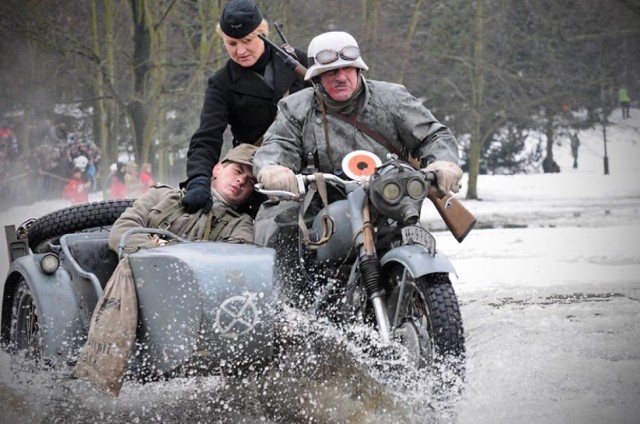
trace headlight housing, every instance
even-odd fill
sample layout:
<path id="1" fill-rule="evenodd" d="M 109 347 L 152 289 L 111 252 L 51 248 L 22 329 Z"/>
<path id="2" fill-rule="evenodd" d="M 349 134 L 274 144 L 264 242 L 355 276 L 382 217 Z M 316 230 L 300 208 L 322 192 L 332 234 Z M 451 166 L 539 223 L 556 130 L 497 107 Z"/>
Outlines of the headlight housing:
<path id="1" fill-rule="evenodd" d="M 378 168 L 369 180 L 370 197 L 371 203 L 379 213 L 396 221 L 403 225 L 412 225 L 418 221 L 422 202 L 427 195 L 428 187 L 421 172 L 416 170 L 406 163 L 399 161 L 392 161 Z"/>
<path id="2" fill-rule="evenodd" d="M 40 260 L 40 264 L 42 271 L 48 274 L 53 274 L 58 269 L 60 262 L 58 256 L 53 253 L 47 253 L 42 256 Z"/>

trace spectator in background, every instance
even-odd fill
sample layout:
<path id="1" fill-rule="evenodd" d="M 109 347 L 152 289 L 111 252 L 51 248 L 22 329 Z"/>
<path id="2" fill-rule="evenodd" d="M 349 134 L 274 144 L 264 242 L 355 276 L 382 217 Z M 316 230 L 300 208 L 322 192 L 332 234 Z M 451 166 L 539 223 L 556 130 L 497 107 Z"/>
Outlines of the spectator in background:
<path id="1" fill-rule="evenodd" d="M 127 194 L 131 197 L 135 198 L 139 197 L 141 187 L 138 172 L 138 165 L 134 162 L 128 162 L 126 165 L 126 169 L 124 179 L 127 191 Z"/>
<path id="2" fill-rule="evenodd" d="M 141 185 L 141 194 L 143 194 L 151 187 L 156 184 L 152 176 L 152 167 L 150 163 L 143 163 L 139 176 L 139 180 Z"/>
<path id="3" fill-rule="evenodd" d="M 9 123 L 3 122 L 0 126 L 0 151 L 4 154 L 6 158 L 10 159 L 16 159 L 20 155 L 21 151 L 21 147 L 18 142 L 18 140 L 13 131 L 13 125 Z"/>
<path id="4" fill-rule="evenodd" d="M 618 96 L 621 109 L 622 109 L 622 115 L 623 119 L 629 118 L 630 116 L 629 111 L 630 113 L 630 97 L 628 93 L 627 88 L 623 86 L 619 90 Z"/>
<path id="5" fill-rule="evenodd" d="M 88 182 L 88 178 L 86 174 L 86 170 L 89 163 L 89 159 L 85 156 L 84 155 L 80 155 L 80 156 L 75 157 L 72 162 L 73 167 L 71 172 L 75 172 L 76 168 L 80 169 L 83 175 L 83 179 Z"/>
<path id="6" fill-rule="evenodd" d="M 67 200 L 70 200 L 73 204 L 88 203 L 88 192 L 90 183 L 84 181 L 82 176 L 83 172 L 79 167 L 75 167 L 72 171 L 72 175 L 64 187 L 62 197 Z"/>
<path id="7" fill-rule="evenodd" d="M 573 133 L 570 137 L 571 141 L 571 148 L 572 156 L 574 160 L 573 164 L 573 168 L 576 169 L 578 166 L 578 149 L 580 145 L 580 141 L 578 137 L 577 133 Z"/>
<path id="8" fill-rule="evenodd" d="M 127 198 L 127 188 L 125 184 L 126 165 L 124 163 L 118 162 L 112 170 L 112 173 L 110 181 L 109 195 L 109 199 L 112 200 L 123 199 Z"/>

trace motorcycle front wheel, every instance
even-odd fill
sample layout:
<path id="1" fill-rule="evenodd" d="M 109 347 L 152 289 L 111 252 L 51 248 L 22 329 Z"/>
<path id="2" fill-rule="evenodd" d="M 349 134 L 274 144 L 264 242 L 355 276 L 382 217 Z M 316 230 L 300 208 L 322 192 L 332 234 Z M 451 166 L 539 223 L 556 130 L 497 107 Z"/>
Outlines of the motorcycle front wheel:
<path id="1" fill-rule="evenodd" d="M 465 351 L 464 342 L 463 324 L 456 295 L 448 275 L 444 273 L 429 274 L 418 278 L 413 278 L 403 266 L 398 265 L 389 270 L 387 278 L 383 279 L 390 286 L 386 288 L 390 294 L 388 301 L 388 314 L 396 339 L 405 346 L 416 359 L 420 367 L 430 363 L 435 359 L 440 360 L 452 357 L 459 358 L 463 356 Z"/>

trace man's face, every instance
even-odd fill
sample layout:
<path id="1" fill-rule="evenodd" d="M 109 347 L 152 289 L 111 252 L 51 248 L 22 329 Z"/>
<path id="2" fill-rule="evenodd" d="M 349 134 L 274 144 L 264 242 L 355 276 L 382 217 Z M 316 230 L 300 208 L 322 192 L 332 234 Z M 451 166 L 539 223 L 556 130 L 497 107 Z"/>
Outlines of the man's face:
<path id="1" fill-rule="evenodd" d="M 213 170 L 213 175 L 212 188 L 228 203 L 234 206 L 238 206 L 247 201 L 253 190 L 255 181 L 253 176 L 252 167 L 232 162 L 218 163 Z"/>
<path id="2" fill-rule="evenodd" d="M 245 39 L 236 39 L 224 35 L 223 38 L 225 48 L 231 60 L 244 67 L 248 67 L 253 66 L 264 52 L 265 50 L 265 43 L 257 36 L 252 38 L 248 41 Z"/>
<path id="3" fill-rule="evenodd" d="M 338 101 L 345 101 L 349 99 L 358 87 L 359 82 L 358 73 L 358 69 L 354 67 L 344 67 L 319 74 L 320 82 L 332 99 Z"/>

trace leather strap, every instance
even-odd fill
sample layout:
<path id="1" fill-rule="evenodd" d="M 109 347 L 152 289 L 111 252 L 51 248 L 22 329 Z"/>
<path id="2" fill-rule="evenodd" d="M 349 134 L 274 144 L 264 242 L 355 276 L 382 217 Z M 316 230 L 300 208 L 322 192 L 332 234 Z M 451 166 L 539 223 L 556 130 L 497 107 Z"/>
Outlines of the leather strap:
<path id="1" fill-rule="evenodd" d="M 341 114 L 334 114 L 333 116 L 353 126 L 360 131 L 373 139 L 392 153 L 396 154 L 400 160 L 407 161 L 406 156 L 390 142 L 381 134 L 362 123 L 358 121 L 356 116 L 353 117 L 353 119 Z"/>

